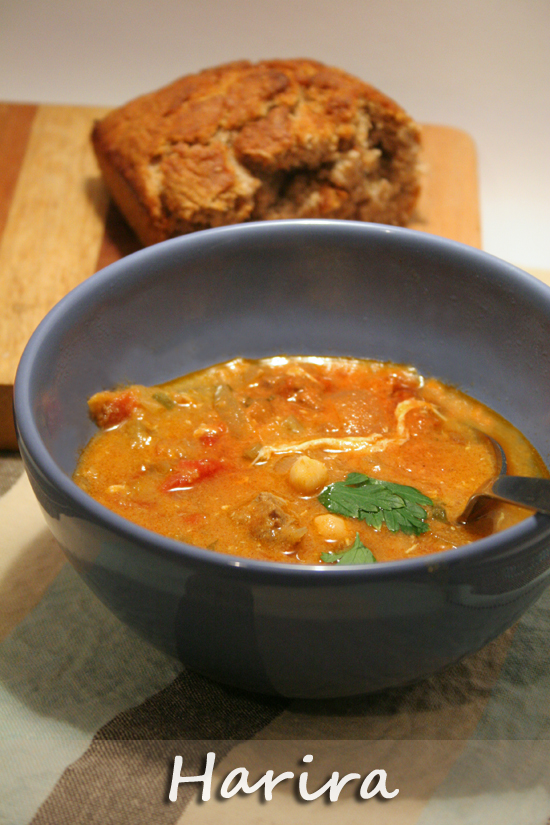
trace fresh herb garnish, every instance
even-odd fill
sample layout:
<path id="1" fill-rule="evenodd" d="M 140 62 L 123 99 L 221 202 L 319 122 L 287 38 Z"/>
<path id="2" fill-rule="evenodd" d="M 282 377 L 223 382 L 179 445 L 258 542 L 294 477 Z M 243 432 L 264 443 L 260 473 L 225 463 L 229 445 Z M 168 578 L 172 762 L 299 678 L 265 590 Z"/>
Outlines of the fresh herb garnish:
<path id="1" fill-rule="evenodd" d="M 357 532 L 354 543 L 348 550 L 337 553 L 322 553 L 320 557 L 323 562 L 331 564 L 338 563 L 346 565 L 355 564 L 368 564 L 375 563 L 376 559 L 372 552 L 362 542 Z"/>
<path id="2" fill-rule="evenodd" d="M 385 523 L 389 530 L 393 532 L 401 531 L 410 535 L 419 535 L 429 530 L 427 514 L 422 505 L 431 506 L 433 501 L 413 487 L 387 482 L 358 473 L 350 473 L 343 482 L 336 482 L 326 487 L 317 499 L 331 512 L 365 521 L 370 526 L 377 530 Z"/>

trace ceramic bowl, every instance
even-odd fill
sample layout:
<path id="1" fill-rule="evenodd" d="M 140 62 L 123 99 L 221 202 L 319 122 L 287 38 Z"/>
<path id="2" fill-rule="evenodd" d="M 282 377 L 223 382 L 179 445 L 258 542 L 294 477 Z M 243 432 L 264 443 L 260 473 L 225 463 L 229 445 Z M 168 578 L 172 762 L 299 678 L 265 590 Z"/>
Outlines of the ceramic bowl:
<path id="1" fill-rule="evenodd" d="M 70 480 L 79 452 L 93 433 L 85 399 L 100 389 L 126 382 L 152 384 L 238 356 L 258 358 L 278 354 L 346 355 L 404 362 L 456 385 L 497 410 L 525 433 L 548 464 L 550 453 L 550 290 L 527 274 L 485 253 L 435 236 L 399 228 L 350 222 L 310 220 L 254 223 L 198 232 L 139 251 L 95 274 L 63 299 L 38 327 L 22 357 L 15 388 L 15 411 L 20 447 L 26 469 L 51 530 L 82 577 L 105 604 L 141 635 L 204 675 L 239 688 L 291 697 L 338 697 L 355 695 L 421 679 L 485 645 L 517 620 L 547 585 L 550 565 L 550 518 L 537 515 L 506 531 L 464 547 L 423 558 L 367 566 L 333 567 L 284 565 L 232 557 L 169 540 L 126 521 L 92 500 Z"/>

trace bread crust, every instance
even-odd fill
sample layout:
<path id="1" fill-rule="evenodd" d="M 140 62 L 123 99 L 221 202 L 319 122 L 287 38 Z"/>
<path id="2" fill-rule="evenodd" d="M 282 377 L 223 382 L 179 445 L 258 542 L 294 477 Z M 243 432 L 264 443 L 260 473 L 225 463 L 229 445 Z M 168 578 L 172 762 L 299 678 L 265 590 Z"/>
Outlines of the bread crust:
<path id="1" fill-rule="evenodd" d="M 195 230 L 246 221 L 286 218 L 340 218 L 405 225 L 411 216 L 420 191 L 418 167 L 420 128 L 399 105 L 373 87 L 340 70 L 310 59 L 233 62 L 180 78 L 164 88 L 142 96 L 113 111 L 93 126 L 92 141 L 98 161 L 111 195 L 145 246 Z"/>

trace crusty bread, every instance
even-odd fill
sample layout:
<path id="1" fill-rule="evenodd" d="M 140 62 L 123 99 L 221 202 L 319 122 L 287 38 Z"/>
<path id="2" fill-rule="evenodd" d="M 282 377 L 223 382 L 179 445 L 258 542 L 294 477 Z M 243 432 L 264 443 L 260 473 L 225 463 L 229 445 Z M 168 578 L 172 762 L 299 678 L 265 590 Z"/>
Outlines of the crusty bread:
<path id="1" fill-rule="evenodd" d="M 418 156 L 420 130 L 411 118 L 392 100 L 370 86 L 340 70 L 308 59 L 232 63 L 184 77 L 157 91 L 140 97 L 111 112 L 94 126 L 92 141 L 108 188 L 125 217 L 145 245 L 204 228 L 254 220 L 290 218 L 340 218 L 405 225 L 409 219 L 419 194 Z"/>

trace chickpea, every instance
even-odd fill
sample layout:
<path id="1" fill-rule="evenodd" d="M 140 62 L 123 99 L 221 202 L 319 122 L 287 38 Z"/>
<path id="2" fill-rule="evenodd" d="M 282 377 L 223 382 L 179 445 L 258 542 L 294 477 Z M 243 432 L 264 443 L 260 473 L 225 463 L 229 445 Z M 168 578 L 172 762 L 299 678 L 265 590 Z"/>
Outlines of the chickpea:
<path id="1" fill-rule="evenodd" d="M 321 488 L 326 482 L 328 478 L 328 471 L 326 466 L 323 462 L 304 456 L 300 456 L 293 464 L 289 470 L 288 479 L 291 485 L 299 492 L 306 495 L 312 494 Z"/>
<path id="2" fill-rule="evenodd" d="M 348 537 L 348 528 L 344 520 L 338 516 L 330 514 L 316 516 L 313 521 L 315 527 L 318 533 L 326 540 L 339 541 Z"/>

